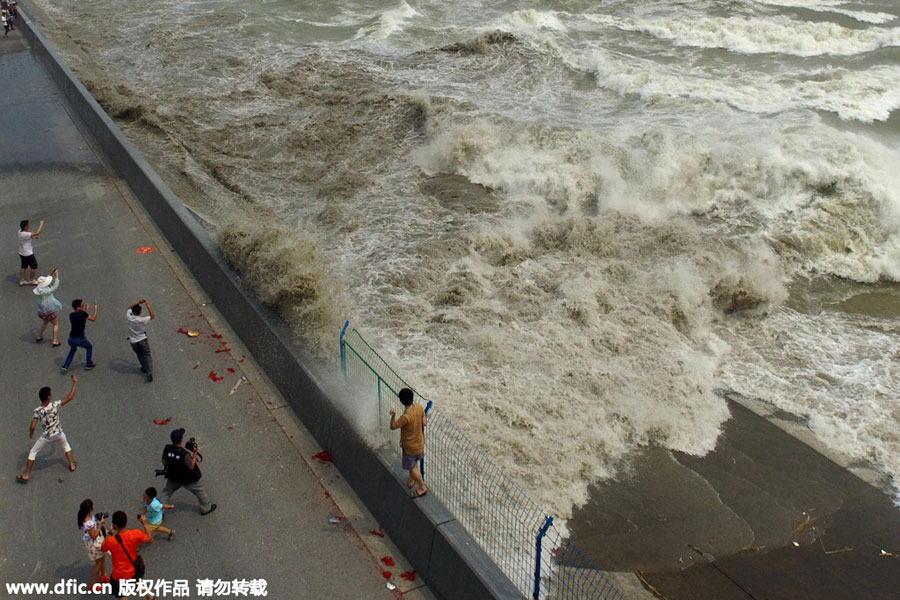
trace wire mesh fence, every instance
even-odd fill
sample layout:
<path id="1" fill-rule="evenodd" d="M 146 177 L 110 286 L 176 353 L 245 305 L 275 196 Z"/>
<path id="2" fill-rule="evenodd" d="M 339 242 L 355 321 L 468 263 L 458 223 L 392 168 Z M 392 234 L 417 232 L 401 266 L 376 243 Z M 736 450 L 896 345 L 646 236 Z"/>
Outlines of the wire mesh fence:
<path id="1" fill-rule="evenodd" d="M 437 496 L 446 507 L 525 596 L 536 599 L 576 599 L 625 600 L 622 595 L 602 572 L 574 545 L 565 538 L 549 516 L 497 467 L 439 407 L 431 405 L 428 414 L 425 461 L 422 466 L 430 494 Z M 355 329 L 346 334 L 346 324 L 341 336 L 341 361 L 345 378 L 356 387 L 371 391 L 379 425 L 386 443 L 399 452 L 399 430 L 389 431 L 390 408 L 402 415 L 404 408 L 396 395 L 404 387 L 413 389 L 415 400 L 427 406 L 431 404 L 395 372 Z"/>

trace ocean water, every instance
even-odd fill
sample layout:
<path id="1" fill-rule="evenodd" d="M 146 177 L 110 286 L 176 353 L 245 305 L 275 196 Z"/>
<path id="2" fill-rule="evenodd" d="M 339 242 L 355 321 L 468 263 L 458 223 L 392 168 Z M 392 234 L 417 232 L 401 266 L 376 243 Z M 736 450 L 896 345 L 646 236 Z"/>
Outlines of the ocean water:
<path id="1" fill-rule="evenodd" d="M 615 475 L 618 463 L 637 447 L 654 444 L 696 455 L 711 451 L 729 413 L 715 389 L 731 389 L 802 420 L 822 447 L 848 464 L 870 470 L 888 493 L 900 498 L 900 285 L 900 7 L 890 0 L 607 0 L 478 1 L 350 0 L 345 2 L 200 0 L 139 2 L 34 0 L 45 28 L 86 83 L 189 206 L 215 227 L 223 251 L 266 301 L 282 310 L 320 355 L 332 355 L 343 320 L 347 317 L 421 393 L 439 403 L 537 502 L 563 518 L 586 499 L 590 482 Z"/>

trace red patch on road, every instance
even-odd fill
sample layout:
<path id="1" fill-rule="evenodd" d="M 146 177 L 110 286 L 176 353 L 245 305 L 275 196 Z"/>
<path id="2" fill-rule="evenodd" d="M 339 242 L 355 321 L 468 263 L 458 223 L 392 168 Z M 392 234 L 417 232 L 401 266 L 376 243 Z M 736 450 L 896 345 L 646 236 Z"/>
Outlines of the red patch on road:
<path id="1" fill-rule="evenodd" d="M 229 348 L 222 348 L 224 349 L 218 349 L 214 351 L 217 353 L 229 352 L 232 350 Z"/>
<path id="2" fill-rule="evenodd" d="M 379 559 L 387 566 L 395 566 L 395 563 L 391 556 L 386 556 Z"/>
<path id="3" fill-rule="evenodd" d="M 389 571 L 383 570 L 382 572 L 382 576 L 386 579 L 390 579 L 392 575 L 393 574 Z"/>
<path id="4" fill-rule="evenodd" d="M 229 367 L 228 369 L 227 367 L 227 371 L 230 373 L 235 373 L 235 370 L 234 369 Z"/>
<path id="5" fill-rule="evenodd" d="M 369 532 L 372 535 L 384 538 L 385 536 L 384 531 L 380 528 L 377 530 L 374 529 Z"/>
<path id="6" fill-rule="evenodd" d="M 137 253 L 142 254 L 146 254 L 150 253 L 154 251 L 154 248 L 151 246 L 145 246 L 137 249 Z"/>
<path id="7" fill-rule="evenodd" d="M 330 453 L 324 451 L 313 455 L 311 458 L 313 459 L 317 459 L 323 462 L 331 462 L 332 460 Z"/>
<path id="8" fill-rule="evenodd" d="M 400 574 L 400 577 L 405 580 L 410 582 L 415 580 L 415 571 L 413 570 L 414 571 L 405 572 Z"/>
<path id="9" fill-rule="evenodd" d="M 222 337 L 222 335 L 220 334 L 210 334 L 210 336 L 217 339 L 221 339 Z"/>
<path id="10" fill-rule="evenodd" d="M 215 372 L 211 370 L 208 375 L 209 379 L 210 379 L 215 382 L 221 381 L 225 378 L 217 376 Z"/>
<path id="11" fill-rule="evenodd" d="M 172 418 L 170 417 L 160 420 L 158 420 L 154 419 L 153 422 L 158 425 L 164 425 L 170 422 Z"/>

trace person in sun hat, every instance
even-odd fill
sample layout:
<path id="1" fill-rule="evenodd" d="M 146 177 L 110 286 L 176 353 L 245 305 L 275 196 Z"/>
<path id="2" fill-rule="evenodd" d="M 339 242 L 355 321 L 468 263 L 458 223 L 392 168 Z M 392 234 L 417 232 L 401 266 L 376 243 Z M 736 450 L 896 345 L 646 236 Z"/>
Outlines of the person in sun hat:
<path id="1" fill-rule="evenodd" d="M 32 291 L 38 296 L 37 305 L 37 315 L 41 320 L 41 324 L 36 337 L 36 342 L 41 342 L 47 325 L 52 323 L 53 327 L 53 331 L 52 347 L 59 347 L 58 334 L 59 327 L 57 315 L 57 311 L 62 310 L 62 303 L 53 295 L 59 286 L 59 280 L 58 269 L 54 268 L 49 275 L 39 277 L 37 287 Z"/>

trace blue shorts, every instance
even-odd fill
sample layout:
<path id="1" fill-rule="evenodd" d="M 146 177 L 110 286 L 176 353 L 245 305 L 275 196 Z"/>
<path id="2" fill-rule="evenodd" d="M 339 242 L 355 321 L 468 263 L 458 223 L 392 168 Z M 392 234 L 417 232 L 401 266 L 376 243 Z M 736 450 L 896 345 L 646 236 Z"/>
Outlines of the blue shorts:
<path id="1" fill-rule="evenodd" d="M 402 455 L 402 468 L 405 470 L 410 470 L 414 468 L 424 456 L 424 452 L 417 455 L 409 455 L 404 452 Z"/>

